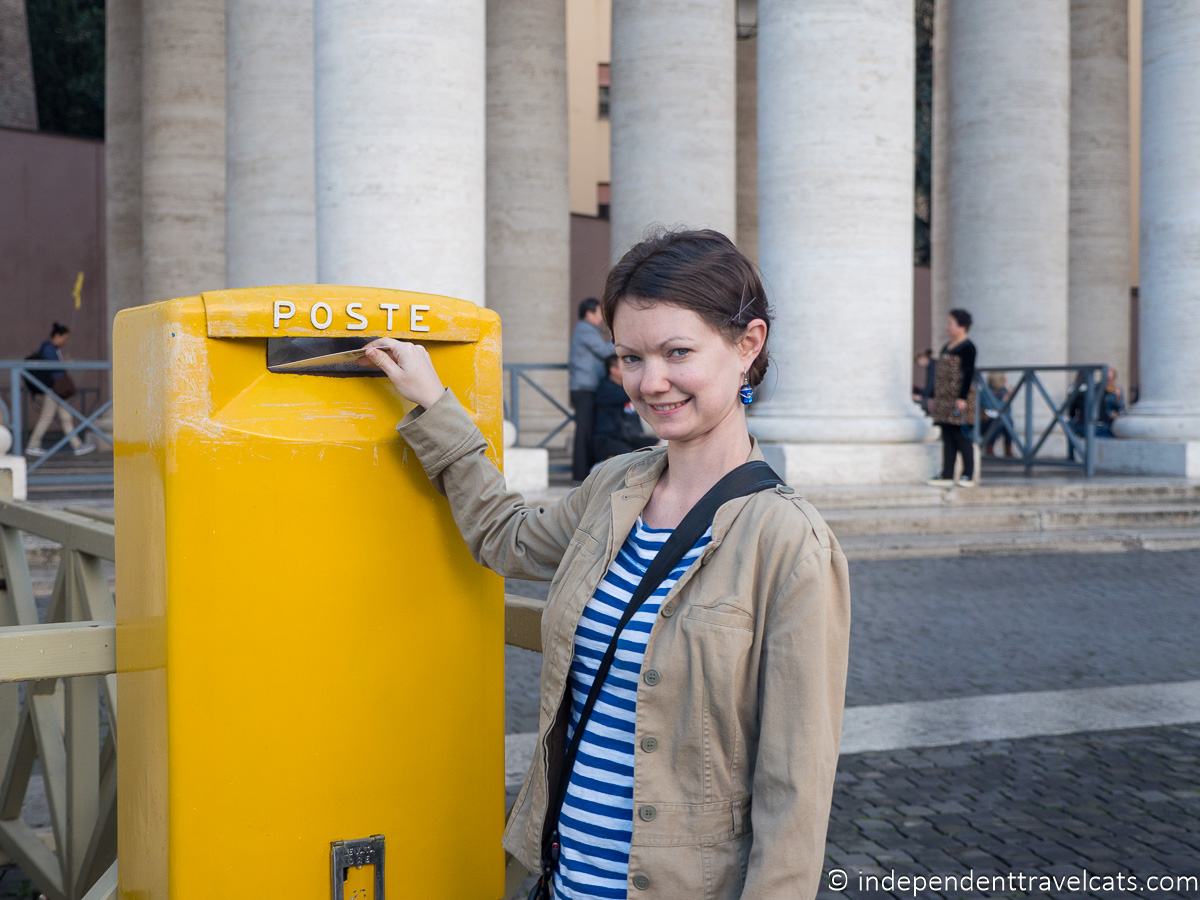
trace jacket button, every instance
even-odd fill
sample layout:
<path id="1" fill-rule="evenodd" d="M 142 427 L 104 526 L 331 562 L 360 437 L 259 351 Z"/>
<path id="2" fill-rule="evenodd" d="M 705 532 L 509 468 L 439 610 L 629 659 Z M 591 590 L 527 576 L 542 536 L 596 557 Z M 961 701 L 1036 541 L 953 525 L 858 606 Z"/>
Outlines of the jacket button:
<path id="1" fill-rule="evenodd" d="M 794 494 L 795 490 L 791 486 L 784 484 L 778 484 L 775 489 L 777 493 L 784 494 Z"/>
<path id="2" fill-rule="evenodd" d="M 641 747 L 644 752 L 653 752 L 657 750 L 658 746 L 658 740 L 654 737 L 646 737 L 641 740 Z"/>
<path id="3" fill-rule="evenodd" d="M 650 686 L 656 686 L 661 680 L 661 675 L 659 671 L 655 669 L 648 669 L 643 675 L 643 681 Z"/>
<path id="4" fill-rule="evenodd" d="M 661 616 L 668 618 L 675 614 L 675 607 L 673 603 L 666 603 L 661 609 Z"/>
<path id="5" fill-rule="evenodd" d="M 650 880 L 645 874 L 637 874 L 632 879 L 634 887 L 639 890 L 643 891 L 648 889 L 650 885 Z"/>
<path id="6" fill-rule="evenodd" d="M 644 821 L 649 822 L 654 821 L 657 815 L 657 812 L 655 807 L 651 805 L 646 805 L 639 808 L 639 817 Z"/>

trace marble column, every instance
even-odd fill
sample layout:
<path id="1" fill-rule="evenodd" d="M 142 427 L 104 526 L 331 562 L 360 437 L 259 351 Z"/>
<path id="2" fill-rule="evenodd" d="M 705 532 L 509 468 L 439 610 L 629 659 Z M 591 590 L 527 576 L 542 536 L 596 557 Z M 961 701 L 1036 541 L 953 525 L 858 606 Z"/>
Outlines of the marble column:
<path id="1" fill-rule="evenodd" d="M 315 0 L 315 76 L 317 251 L 319 280 L 422 291 L 485 303 L 485 0 Z"/>
<path id="2" fill-rule="evenodd" d="M 922 444 L 930 429 L 911 400 L 914 28 L 912 3 L 907 0 L 868 0 L 851 4 L 835 0 L 760 0 L 758 42 L 759 241 L 761 264 L 775 317 L 769 340 L 771 366 L 750 417 L 751 431 L 770 444 L 768 456 L 784 477 L 816 483 L 924 480 L 932 473 L 931 445 Z"/>
<path id="3" fill-rule="evenodd" d="M 231 287 L 313 282 L 316 276 L 315 176 L 313 118 L 313 25 L 311 0 L 227 0 L 227 284 Z"/>
<path id="4" fill-rule="evenodd" d="M 1122 438 L 1136 439 L 1124 451 L 1129 459 L 1141 454 L 1140 471 L 1200 477 L 1200 334 L 1200 153 L 1200 53 L 1200 6 L 1188 0 L 1156 0 L 1145 5 L 1143 19 L 1140 286 L 1139 324 L 1140 398 L 1129 415 L 1118 420 L 1114 430 Z"/>
<path id="5" fill-rule="evenodd" d="M 143 293 L 148 300 L 171 298 L 225 286 L 225 0 L 156 0 L 143 6 L 142 37 L 142 195 Z"/>
<path id="6" fill-rule="evenodd" d="M 108 345 L 111 350 L 111 323 L 119 310 L 146 302 L 143 287 L 142 224 L 142 0 L 110 0 L 106 6 L 105 99 L 105 193 L 106 203 L 105 232 Z"/>
<path id="7" fill-rule="evenodd" d="M 953 306 L 968 308 L 975 320 L 972 337 L 978 348 L 980 365 L 1059 365 L 1067 362 L 1068 192 L 1070 82 L 1069 6 L 1066 0 L 972 0 L 950 4 L 947 20 L 949 150 L 949 210 L 946 239 L 949 243 L 948 297 Z"/>
<path id="8" fill-rule="evenodd" d="M 25 0 L 0 0 L 0 127 L 36 130 L 38 126 L 35 89 Z"/>
<path id="9" fill-rule="evenodd" d="M 1130 206 L 1127 0 L 1071 0 L 1070 224 L 1069 252 L 1068 359 L 1074 363 L 1100 362 L 1116 367 L 1122 384 L 1128 384 L 1130 348 Z"/>
<path id="10" fill-rule="evenodd" d="M 739 36 L 736 47 L 737 128 L 736 139 L 737 180 L 736 185 L 736 221 L 738 246 L 751 260 L 758 260 L 757 128 L 757 35 Z M 753 15 L 757 15 L 756 9 L 750 4 Z M 750 5 L 742 1 L 742 7 Z"/>
<path id="11" fill-rule="evenodd" d="M 615 261 L 655 223 L 669 227 L 714 228 L 736 239 L 736 65 L 734 0 L 613 0 L 611 113 L 612 221 L 611 255 Z"/>
<path id="12" fill-rule="evenodd" d="M 501 315 L 505 362 L 566 362 L 570 281 L 569 159 L 566 76 L 566 12 L 563 0 L 528 0 L 522 3 L 489 0 L 487 7 L 487 82 L 486 269 L 487 305 Z M 561 421 L 563 415 L 532 390 L 523 393 L 520 415 L 522 443 L 536 442 Z M 568 401 L 567 379 L 564 371 L 540 374 L 538 382 L 565 407 Z M 514 458 L 511 449 L 506 451 L 506 465 L 511 468 Z"/>

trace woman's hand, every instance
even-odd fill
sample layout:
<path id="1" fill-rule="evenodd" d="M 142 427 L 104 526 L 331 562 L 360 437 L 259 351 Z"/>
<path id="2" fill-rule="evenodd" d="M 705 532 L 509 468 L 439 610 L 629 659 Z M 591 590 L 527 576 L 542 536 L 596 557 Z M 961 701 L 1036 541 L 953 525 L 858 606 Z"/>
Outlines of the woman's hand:
<path id="1" fill-rule="evenodd" d="M 961 413 L 965 411 L 967 407 L 967 400 L 958 397 L 955 401 L 955 407 L 957 411 Z"/>
<path id="2" fill-rule="evenodd" d="M 402 396 L 411 402 L 427 408 L 441 397 L 445 389 L 433 366 L 427 350 L 421 345 L 389 338 L 379 338 L 365 345 L 365 358 L 384 373 Z"/>

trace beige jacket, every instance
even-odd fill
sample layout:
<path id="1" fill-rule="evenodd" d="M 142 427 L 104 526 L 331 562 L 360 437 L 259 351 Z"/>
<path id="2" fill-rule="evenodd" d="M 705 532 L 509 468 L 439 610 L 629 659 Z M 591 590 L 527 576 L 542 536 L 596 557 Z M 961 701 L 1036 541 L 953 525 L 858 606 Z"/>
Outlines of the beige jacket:
<path id="1" fill-rule="evenodd" d="M 842 722 L 850 620 L 848 566 L 836 539 L 815 509 L 785 486 L 722 504 L 715 515 L 711 542 L 667 595 L 649 638 L 637 697 L 633 835 L 629 864 L 630 897 L 698 900 L 812 898 L 819 888 Z M 504 847 L 536 872 L 551 783 L 561 775 L 565 743 L 566 688 L 577 621 L 667 465 L 665 448 L 654 448 L 609 459 L 556 504 L 534 507 L 507 489 L 502 475 L 485 456 L 485 439 L 449 390 L 427 410 L 417 407 L 397 426 L 439 491 L 448 498 L 454 518 L 475 559 L 505 577 L 552 581 L 542 623 L 543 659 L 538 748 L 505 830 Z M 750 459 L 763 459 L 755 441 Z"/>

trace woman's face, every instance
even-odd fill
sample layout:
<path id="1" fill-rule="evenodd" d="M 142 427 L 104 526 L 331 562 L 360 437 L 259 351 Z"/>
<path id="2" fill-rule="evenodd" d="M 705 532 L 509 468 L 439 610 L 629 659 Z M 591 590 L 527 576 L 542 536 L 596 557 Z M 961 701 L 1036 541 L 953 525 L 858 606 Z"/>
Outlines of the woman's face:
<path id="1" fill-rule="evenodd" d="M 953 316 L 947 316 L 947 333 L 952 340 L 957 340 L 964 336 L 966 332 Z"/>
<path id="2" fill-rule="evenodd" d="M 635 301 L 621 301 L 614 316 L 613 332 L 624 388 L 638 412 L 661 439 L 686 441 L 705 434 L 730 416 L 742 413 L 738 392 L 742 379 L 765 339 L 765 323 L 758 319 L 746 329 L 750 340 L 737 347 L 692 311 L 662 301 L 648 305 Z"/>

